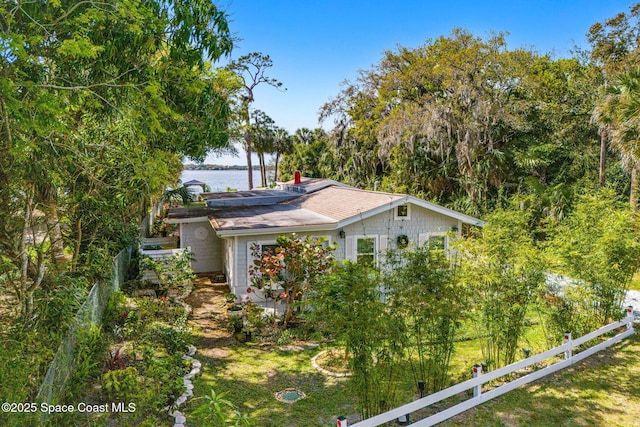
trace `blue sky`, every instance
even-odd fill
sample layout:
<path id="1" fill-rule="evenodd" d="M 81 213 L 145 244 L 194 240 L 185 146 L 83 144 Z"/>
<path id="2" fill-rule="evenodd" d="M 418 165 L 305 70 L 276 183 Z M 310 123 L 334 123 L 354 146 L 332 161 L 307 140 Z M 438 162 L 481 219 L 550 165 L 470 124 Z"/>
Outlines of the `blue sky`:
<path id="1" fill-rule="evenodd" d="M 587 47 L 585 35 L 591 25 L 629 10 L 633 0 L 540 0 L 483 1 L 461 0 L 439 1 L 420 0 L 370 1 L 340 0 L 222 0 L 217 3 L 229 16 L 231 30 L 240 39 L 231 56 L 232 60 L 249 52 L 260 52 L 270 55 L 274 64 L 268 75 L 281 81 L 288 90 L 280 91 L 268 86 L 258 87 L 254 107 L 263 110 L 280 126 L 293 133 L 299 127 L 318 128 L 318 111 L 323 104 L 339 93 L 341 81 L 355 79 L 358 70 L 369 69 L 380 60 L 384 51 L 394 49 L 398 46 L 417 47 L 432 39 L 449 34 L 453 28 L 460 27 L 485 38 L 492 32 L 509 32 L 507 39 L 510 48 L 527 47 L 542 53 L 552 53 L 557 57 L 570 56 L 574 45 Z M 244 164 L 244 156 L 237 158 L 208 156 L 207 163 Z M 325 123 L 323 127 L 330 128 L 331 123 Z"/>

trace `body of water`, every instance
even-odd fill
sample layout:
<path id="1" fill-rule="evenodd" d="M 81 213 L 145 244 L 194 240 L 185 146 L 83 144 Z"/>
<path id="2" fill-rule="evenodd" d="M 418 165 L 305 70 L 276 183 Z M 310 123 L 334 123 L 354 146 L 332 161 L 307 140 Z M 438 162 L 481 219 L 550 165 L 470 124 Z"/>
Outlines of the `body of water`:
<path id="1" fill-rule="evenodd" d="M 183 170 L 180 178 L 183 183 L 192 180 L 198 180 L 207 184 L 212 192 L 224 192 L 231 188 L 239 191 L 248 190 L 248 172 L 245 170 Z M 260 172 L 254 169 L 253 174 L 253 182 L 255 187 L 260 185 Z"/>

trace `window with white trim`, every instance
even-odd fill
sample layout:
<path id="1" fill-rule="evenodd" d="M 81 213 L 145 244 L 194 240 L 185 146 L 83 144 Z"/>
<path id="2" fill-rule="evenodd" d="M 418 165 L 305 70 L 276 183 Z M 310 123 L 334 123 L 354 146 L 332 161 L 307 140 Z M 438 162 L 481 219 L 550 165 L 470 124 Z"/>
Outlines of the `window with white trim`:
<path id="1" fill-rule="evenodd" d="M 373 237 L 356 237 L 356 254 L 355 259 L 357 263 L 371 266 L 375 265 L 376 257 L 376 239 Z"/>
<path id="2" fill-rule="evenodd" d="M 447 248 L 447 237 L 444 235 L 433 235 L 429 237 L 428 242 L 428 246 L 432 248 L 444 250 Z"/>
<path id="3" fill-rule="evenodd" d="M 443 250 L 447 250 L 449 246 L 448 237 L 445 232 L 433 232 L 429 233 L 419 233 L 419 246 L 427 245 L 430 247 Z"/>
<path id="4" fill-rule="evenodd" d="M 394 211 L 394 219 L 397 220 L 409 220 L 410 218 L 410 207 L 407 203 L 403 205 L 397 206 Z"/>
<path id="5" fill-rule="evenodd" d="M 260 250 L 262 254 L 265 254 L 265 252 L 270 251 L 270 252 L 272 255 L 276 254 L 276 250 L 279 246 L 275 243 L 273 244 L 261 244 L 260 246 Z"/>

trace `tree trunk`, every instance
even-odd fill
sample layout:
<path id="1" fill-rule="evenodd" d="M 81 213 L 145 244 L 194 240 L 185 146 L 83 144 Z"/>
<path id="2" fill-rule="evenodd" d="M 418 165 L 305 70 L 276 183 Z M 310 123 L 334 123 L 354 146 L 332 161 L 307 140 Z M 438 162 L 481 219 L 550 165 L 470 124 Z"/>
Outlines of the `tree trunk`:
<path id="1" fill-rule="evenodd" d="M 48 206 L 44 208 L 46 214 L 47 234 L 49 240 L 51 244 L 51 254 L 54 267 L 57 272 L 62 272 L 67 260 L 64 251 L 64 245 L 61 227 L 60 224 L 57 213 L 57 209 L 55 201 L 50 201 Z"/>
<path id="2" fill-rule="evenodd" d="M 0 104 L 4 125 L 5 132 L 7 136 L 8 149 L 12 149 L 12 135 L 10 126 L 8 113 L 4 99 L 5 98 L 0 98 L 1 103 Z"/>
<path id="3" fill-rule="evenodd" d="M 76 242 L 75 243 L 75 247 L 71 266 L 70 271 L 75 271 L 76 269 L 81 252 L 81 242 L 83 237 L 82 226 L 82 220 L 80 217 L 77 221 L 76 226 L 75 238 Z"/>
<path id="4" fill-rule="evenodd" d="M 606 130 L 602 129 L 600 133 L 601 139 L 600 152 L 599 175 L 599 188 L 603 188 L 605 184 L 605 175 L 606 153 Z"/>
<path id="5" fill-rule="evenodd" d="M 245 148 L 247 160 L 248 174 L 248 189 L 251 190 L 253 189 L 252 160 L 251 157 L 251 137 L 249 127 L 247 124 L 247 129 L 245 132 Z"/>
<path id="6" fill-rule="evenodd" d="M 264 153 L 260 152 L 258 155 L 261 178 L 261 185 L 263 188 L 267 186 L 266 179 L 266 170 L 264 157 Z"/>
<path id="7" fill-rule="evenodd" d="M 29 256 L 28 257 L 27 247 L 28 243 L 27 241 L 30 230 L 31 216 L 31 208 L 28 200 L 25 201 L 24 223 L 20 245 L 20 288 L 18 297 L 20 301 L 21 310 L 20 311 L 22 318 L 26 318 L 29 310 L 29 305 L 27 300 L 28 278 Z"/>
<path id="8" fill-rule="evenodd" d="M 630 205 L 634 214 L 637 210 L 638 194 L 638 177 L 637 168 L 638 167 L 634 166 L 631 171 L 631 178 L 630 201 Z"/>
<path id="9" fill-rule="evenodd" d="M 274 168 L 274 182 L 277 182 L 278 180 L 278 170 L 279 156 L 280 154 L 277 150 L 276 153 Z"/>

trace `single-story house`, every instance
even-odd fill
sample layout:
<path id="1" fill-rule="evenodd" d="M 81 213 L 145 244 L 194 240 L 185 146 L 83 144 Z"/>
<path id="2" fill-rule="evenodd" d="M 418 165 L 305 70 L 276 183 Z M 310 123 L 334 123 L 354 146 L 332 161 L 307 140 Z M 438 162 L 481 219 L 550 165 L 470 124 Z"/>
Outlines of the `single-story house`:
<path id="1" fill-rule="evenodd" d="M 460 234 L 464 224 L 480 226 L 484 223 L 478 219 L 412 196 L 360 189 L 327 179 L 306 178 L 297 175 L 295 180 L 279 185 L 277 189 L 201 194 L 206 201 L 206 207 L 173 208 L 169 210 L 165 222 L 179 225 L 180 248 L 190 247 L 194 258 L 192 265 L 195 272 L 225 272 L 231 292 L 242 298 L 247 296 L 247 288 L 251 285 L 248 270 L 252 263 L 251 247 L 256 243 L 265 246 L 275 244 L 277 236 L 293 233 L 312 236 L 325 236 L 328 242 L 338 244 L 334 254 L 337 259 L 376 261 L 387 248 L 410 245 L 436 244 L 446 249 L 450 232 Z M 251 292 L 250 297 L 260 298 L 260 292 Z"/>

